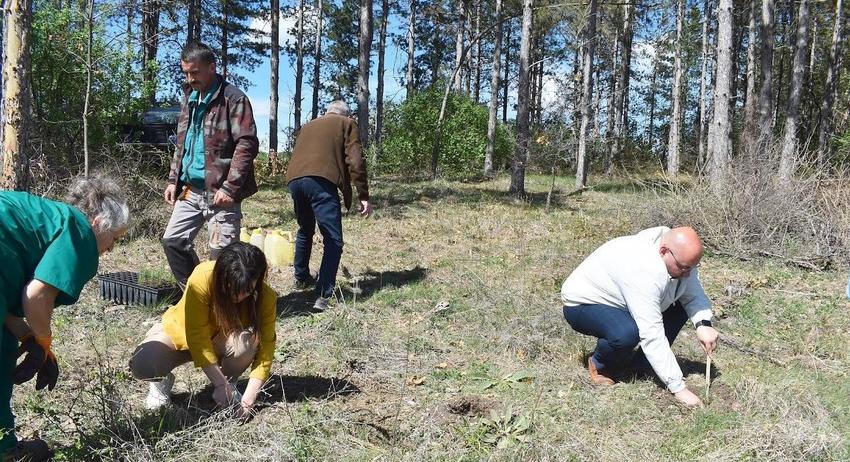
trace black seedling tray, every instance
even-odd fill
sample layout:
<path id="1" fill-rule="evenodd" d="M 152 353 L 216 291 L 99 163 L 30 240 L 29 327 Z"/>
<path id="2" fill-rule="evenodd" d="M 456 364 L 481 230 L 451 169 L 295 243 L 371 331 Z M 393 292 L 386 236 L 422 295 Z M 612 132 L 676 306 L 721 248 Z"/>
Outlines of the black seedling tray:
<path id="1" fill-rule="evenodd" d="M 166 283 L 155 286 L 146 286 L 138 282 L 138 273 L 132 272 L 117 272 L 98 275 L 98 284 L 101 297 L 105 300 L 109 300 L 119 304 L 148 306 L 173 302 L 179 297 L 181 292 L 176 285 Z"/>

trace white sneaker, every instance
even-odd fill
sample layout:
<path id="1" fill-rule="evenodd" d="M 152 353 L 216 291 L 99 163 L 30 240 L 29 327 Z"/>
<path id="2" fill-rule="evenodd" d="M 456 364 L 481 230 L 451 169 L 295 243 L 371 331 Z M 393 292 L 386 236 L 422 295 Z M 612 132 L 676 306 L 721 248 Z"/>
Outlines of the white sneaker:
<path id="1" fill-rule="evenodd" d="M 319 312 L 324 311 L 328 309 L 329 299 L 329 298 L 322 297 L 318 297 L 315 302 L 313 307 L 314 309 L 315 310 Z"/>
<path id="2" fill-rule="evenodd" d="M 158 382 L 149 382 L 149 391 L 145 401 L 145 405 L 148 410 L 157 410 L 170 404 L 170 395 L 175 379 L 174 373 L 168 373 L 164 379 Z"/>

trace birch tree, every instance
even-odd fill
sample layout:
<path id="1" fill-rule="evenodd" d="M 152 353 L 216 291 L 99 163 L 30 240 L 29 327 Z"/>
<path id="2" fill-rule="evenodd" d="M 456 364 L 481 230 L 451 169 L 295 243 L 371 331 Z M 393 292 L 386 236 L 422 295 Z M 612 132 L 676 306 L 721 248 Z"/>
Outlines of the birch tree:
<path id="1" fill-rule="evenodd" d="M 678 175 L 680 159 L 680 129 L 682 106 L 681 100 L 682 94 L 681 86 L 683 73 L 681 56 L 682 52 L 682 38 L 684 18 L 684 0 L 678 0 L 677 18 L 676 27 L 676 44 L 674 60 L 674 74 L 672 90 L 672 110 L 668 140 L 667 167 L 667 173 L 671 175 Z"/>
<path id="2" fill-rule="evenodd" d="M 494 45 L 491 74 L 490 95 L 488 123 L 487 142 L 485 152 L 484 175 L 489 177 L 493 175 L 494 168 L 493 163 L 495 148 L 497 121 L 497 115 L 499 99 L 498 97 L 500 85 L 500 65 L 501 59 L 500 54 L 501 48 L 502 26 L 502 0 L 495 0 L 495 15 L 496 27 L 494 35 Z"/>
<path id="3" fill-rule="evenodd" d="M 372 0 L 361 0 L 360 5 L 360 23 L 359 58 L 358 91 L 358 124 L 360 137 L 360 141 L 364 149 L 368 148 L 369 140 L 369 82 L 370 64 L 371 44 L 373 35 L 372 30 Z"/>
<path id="4" fill-rule="evenodd" d="M 16 190 L 28 190 L 29 129 L 31 121 L 30 57 L 31 47 L 31 17 L 32 5 L 31 0 L 6 0 L 6 23 L 4 29 L 6 36 L 3 66 L 4 101 L 3 130 L 3 189 Z"/>

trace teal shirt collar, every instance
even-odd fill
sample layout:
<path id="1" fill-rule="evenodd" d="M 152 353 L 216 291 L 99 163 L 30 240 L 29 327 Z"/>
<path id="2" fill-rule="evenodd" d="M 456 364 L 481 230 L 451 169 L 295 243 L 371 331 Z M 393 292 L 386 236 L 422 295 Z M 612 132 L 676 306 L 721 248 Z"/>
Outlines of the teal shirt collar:
<path id="1" fill-rule="evenodd" d="M 211 101 L 218 91 L 221 85 L 221 79 L 217 77 L 213 83 L 208 90 L 205 95 L 203 101 L 202 100 L 199 105 L 208 106 Z M 198 90 L 193 90 L 190 94 L 188 100 L 198 105 L 199 99 L 200 94 Z"/>

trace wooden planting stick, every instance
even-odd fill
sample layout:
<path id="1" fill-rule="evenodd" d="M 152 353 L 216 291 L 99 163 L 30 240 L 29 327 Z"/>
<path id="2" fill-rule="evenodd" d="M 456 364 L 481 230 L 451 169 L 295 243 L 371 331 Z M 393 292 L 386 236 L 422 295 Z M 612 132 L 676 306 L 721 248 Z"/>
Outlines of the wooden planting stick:
<path id="1" fill-rule="evenodd" d="M 707 383 L 706 382 L 705 399 L 707 402 L 709 398 L 709 393 L 711 381 L 711 361 L 712 359 L 709 353 L 706 360 L 706 370 L 705 374 Z"/>

